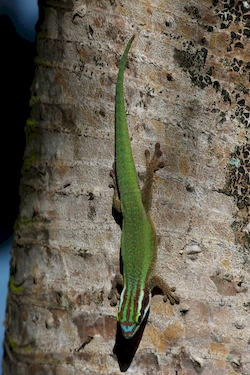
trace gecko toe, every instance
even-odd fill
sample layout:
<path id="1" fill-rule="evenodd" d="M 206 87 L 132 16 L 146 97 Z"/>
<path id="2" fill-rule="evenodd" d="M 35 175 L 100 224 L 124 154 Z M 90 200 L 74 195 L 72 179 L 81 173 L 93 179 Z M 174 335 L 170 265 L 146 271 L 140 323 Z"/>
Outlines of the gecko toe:
<path id="1" fill-rule="evenodd" d="M 179 298 L 176 296 L 169 293 L 170 294 L 164 295 L 163 300 L 164 302 L 168 302 L 166 301 L 169 300 L 171 305 L 178 304 L 179 304 Z"/>
<path id="2" fill-rule="evenodd" d="M 155 151 L 160 150 L 160 144 L 158 141 L 155 145 Z"/>

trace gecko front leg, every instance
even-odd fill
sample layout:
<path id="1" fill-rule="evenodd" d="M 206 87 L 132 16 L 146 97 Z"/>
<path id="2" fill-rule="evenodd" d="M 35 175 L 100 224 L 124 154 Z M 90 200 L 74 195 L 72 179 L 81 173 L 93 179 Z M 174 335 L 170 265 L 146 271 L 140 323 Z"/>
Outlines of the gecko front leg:
<path id="1" fill-rule="evenodd" d="M 151 277 L 149 281 L 149 286 L 151 290 L 155 288 L 159 288 L 162 291 L 163 295 L 163 301 L 166 302 L 169 300 L 171 304 L 171 305 L 178 304 L 179 304 L 179 298 L 172 292 L 175 292 L 176 288 L 174 287 L 169 287 L 169 285 L 160 277 L 155 275 Z"/>

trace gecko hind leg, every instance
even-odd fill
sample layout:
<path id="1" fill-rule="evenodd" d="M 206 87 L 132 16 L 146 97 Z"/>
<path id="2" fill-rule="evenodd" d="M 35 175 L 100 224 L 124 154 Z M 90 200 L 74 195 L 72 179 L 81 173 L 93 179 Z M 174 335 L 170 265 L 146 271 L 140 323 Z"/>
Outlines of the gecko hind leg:
<path id="1" fill-rule="evenodd" d="M 154 172 L 158 171 L 159 169 L 164 167 L 164 163 L 158 160 L 162 156 L 162 152 L 160 149 L 160 144 L 156 142 L 154 153 L 151 159 L 150 158 L 150 154 L 149 150 L 145 150 L 146 164 L 146 171 L 144 184 L 141 192 L 142 196 L 142 201 L 146 212 L 150 212 L 149 211 L 151 207 L 152 200 L 153 182 Z"/>

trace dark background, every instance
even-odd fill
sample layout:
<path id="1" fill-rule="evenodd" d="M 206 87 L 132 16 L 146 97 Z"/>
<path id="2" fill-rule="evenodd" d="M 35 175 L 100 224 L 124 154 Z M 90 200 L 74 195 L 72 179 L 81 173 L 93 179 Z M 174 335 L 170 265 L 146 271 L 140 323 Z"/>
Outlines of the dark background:
<path id="1" fill-rule="evenodd" d="M 34 58 L 36 54 L 35 43 L 35 26 L 38 16 L 38 9 L 37 0 L 0 0 L 0 70 L 1 74 L 0 97 L 1 118 L 0 125 L 0 164 L 1 172 L 0 195 L 0 205 L 1 209 L 0 220 L 0 364 L 3 353 L 3 349 L 2 345 L 4 332 L 3 320 L 4 321 L 7 292 L 7 285 L 9 277 L 9 265 L 13 227 L 18 214 L 19 204 L 19 185 L 25 145 L 25 134 L 24 127 L 30 112 L 29 106 L 30 92 L 30 88 L 35 72 Z M 3 373 L 0 365 L 0 375 Z"/>
<path id="2" fill-rule="evenodd" d="M 35 38 L 35 23 L 38 15 L 37 0 L 0 0 L 0 42 L 1 50 L 0 65 L 1 79 L 0 92 L 1 122 L 0 137 L 1 141 L 0 156 L 2 183 L 0 185 L 0 205 L 1 209 L 0 222 L 0 231 L 7 233 L 2 233 L 3 238 L 8 232 L 11 232 L 16 218 L 18 214 L 19 200 L 19 187 L 25 142 L 25 135 L 24 128 L 26 120 L 29 116 L 29 109 L 30 87 L 34 76 Z"/>

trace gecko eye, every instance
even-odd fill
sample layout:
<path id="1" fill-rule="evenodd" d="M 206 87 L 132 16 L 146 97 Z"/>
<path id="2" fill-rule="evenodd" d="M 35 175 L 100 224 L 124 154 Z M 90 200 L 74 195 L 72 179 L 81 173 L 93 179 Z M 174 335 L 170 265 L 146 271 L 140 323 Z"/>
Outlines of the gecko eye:
<path id="1" fill-rule="evenodd" d="M 136 314 L 135 320 L 136 324 L 140 324 L 142 319 L 142 318 L 141 314 Z"/>

